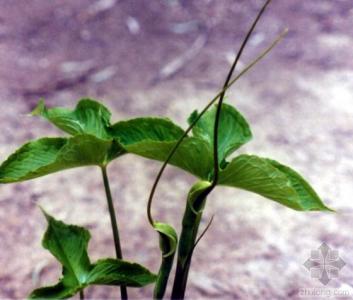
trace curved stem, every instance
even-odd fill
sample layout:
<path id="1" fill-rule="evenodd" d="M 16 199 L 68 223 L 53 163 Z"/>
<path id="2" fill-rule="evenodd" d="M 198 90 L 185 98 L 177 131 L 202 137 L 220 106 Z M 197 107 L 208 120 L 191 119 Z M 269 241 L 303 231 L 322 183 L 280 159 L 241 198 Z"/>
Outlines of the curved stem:
<path id="1" fill-rule="evenodd" d="M 187 263 L 192 257 L 193 252 L 199 243 L 205 235 L 209 229 L 212 224 L 214 217 L 214 215 L 213 215 L 210 220 L 209 222 L 198 238 L 196 239 L 195 243 L 192 248 L 192 249 L 187 258 Z"/>
<path id="2" fill-rule="evenodd" d="M 265 11 L 271 0 L 267 0 L 262 7 L 247 33 L 238 51 L 235 59 L 229 71 L 223 86 L 223 90 L 220 95 L 218 104 L 215 118 L 214 131 L 213 149 L 214 155 L 214 171 L 213 186 L 216 186 L 218 181 L 219 168 L 218 145 L 218 138 L 221 109 L 222 105 L 226 91 L 225 89 L 228 85 L 230 81 L 234 71 L 245 48 L 258 22 Z"/>
<path id="3" fill-rule="evenodd" d="M 122 259 L 122 252 L 120 242 L 119 232 L 118 227 L 115 211 L 112 197 L 110 187 L 109 180 L 107 174 L 107 170 L 106 166 L 102 166 L 104 167 L 101 167 L 103 179 L 106 195 L 109 213 L 110 215 L 112 229 L 113 235 L 116 254 L 117 259 Z M 121 299 L 128 299 L 127 290 L 125 286 L 121 286 L 120 288 L 121 294 Z"/>
<path id="4" fill-rule="evenodd" d="M 183 223 L 183 227 L 180 239 L 178 258 L 176 273 L 172 294 L 172 299 L 184 299 L 188 275 L 191 263 L 191 260 L 194 248 L 198 241 L 195 242 L 200 221 L 202 214 L 202 209 L 197 215 L 193 215 L 187 205 L 184 215 Z M 176 150 L 176 147 L 180 145 L 182 140 L 196 123 L 205 111 L 219 98 L 219 101 L 216 114 L 214 126 L 214 139 L 213 143 L 214 159 L 214 176 L 211 185 L 198 196 L 198 201 L 205 204 L 207 196 L 215 187 L 217 185 L 219 168 L 218 147 L 218 138 L 219 124 L 222 104 L 226 90 L 249 68 L 245 68 L 235 79 L 231 81 L 231 78 L 240 57 L 255 27 L 271 0 L 267 0 L 259 12 L 242 43 L 225 81 L 222 91 L 215 97 L 190 126 L 181 139 L 172 151 L 165 164 L 167 163 Z M 265 55 L 273 48 L 286 32 L 285 32 L 262 54 Z M 160 174 L 160 176 L 165 167 L 163 164 Z M 185 259 L 186 253 L 184 249 L 188 249 L 187 255 Z M 260 54 L 259 59 L 263 58 Z M 157 184 L 159 179 L 158 177 L 157 177 Z M 248 65 L 252 67 L 252 64 Z"/>
<path id="5" fill-rule="evenodd" d="M 274 40 L 270 46 L 266 49 L 256 58 L 241 71 L 234 79 L 230 81 L 228 85 L 219 92 L 205 107 L 201 112 L 190 125 L 180 138 L 176 143 L 166 159 L 158 173 L 151 190 L 148 201 L 147 210 L 147 214 L 149 222 L 153 226 L 154 221 L 152 215 L 151 211 L 152 201 L 157 187 L 166 167 L 180 145 L 184 139 L 198 121 L 207 110 L 216 102 L 223 92 L 224 92 L 229 88 L 236 82 L 255 65 L 269 53 L 282 39 L 287 33 L 287 28 Z"/>

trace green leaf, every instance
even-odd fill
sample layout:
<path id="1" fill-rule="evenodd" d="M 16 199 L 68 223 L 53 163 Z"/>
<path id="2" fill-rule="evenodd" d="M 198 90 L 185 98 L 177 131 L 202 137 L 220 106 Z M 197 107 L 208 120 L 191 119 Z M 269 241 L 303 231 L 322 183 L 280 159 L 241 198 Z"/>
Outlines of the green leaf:
<path id="1" fill-rule="evenodd" d="M 92 100 L 85 99 L 80 101 L 74 110 L 59 108 L 47 109 L 43 101 L 40 101 L 37 107 L 31 114 L 43 116 L 58 127 L 75 136 L 71 138 L 45 138 L 30 142 L 24 145 L 8 158 L 0 167 L 0 183 L 18 182 L 44 176 L 59 171 L 71 168 L 92 165 L 102 166 L 125 153 L 124 145 L 137 148 L 142 146 L 141 142 L 156 143 L 175 141 L 183 134 L 183 130 L 167 119 L 161 118 L 138 118 L 127 121 L 119 122 L 110 127 L 110 113 L 106 107 Z M 156 147 L 155 151 L 160 152 Z"/>
<path id="2" fill-rule="evenodd" d="M 138 264 L 115 259 L 103 259 L 96 262 L 91 270 L 87 279 L 87 284 L 104 285 L 122 285 L 130 287 L 142 287 L 152 283 L 156 281 L 156 275 L 152 274 L 149 270 Z"/>
<path id="3" fill-rule="evenodd" d="M 71 138 L 45 138 L 30 142 L 24 145 L 8 158 L 0 167 L 0 183 L 4 183 L 17 182 L 32 179 L 59 171 L 71 168 L 93 165 L 103 165 L 115 158 L 124 153 L 124 151 L 118 143 L 114 141 L 102 140 L 90 135 L 78 135 Z"/>
<path id="4" fill-rule="evenodd" d="M 183 134 L 183 130 L 168 119 L 164 118 L 154 118 L 150 117 L 142 118 L 137 118 L 126 121 L 122 121 L 112 125 L 110 123 L 111 114 L 107 108 L 98 102 L 90 99 L 81 99 L 74 110 L 59 107 L 50 109 L 46 108 L 43 100 L 39 102 L 32 115 L 39 115 L 45 118 L 62 130 L 72 135 L 85 134 L 90 134 L 102 139 L 119 139 L 122 144 L 131 144 L 145 140 L 158 141 L 172 141 L 177 139 Z"/>
<path id="5" fill-rule="evenodd" d="M 116 130 L 114 136 L 118 138 L 128 152 L 151 159 L 161 161 L 165 161 L 168 156 L 180 137 L 183 133 L 182 129 L 174 125 L 169 124 L 169 119 L 166 124 L 168 129 L 166 134 L 163 127 L 154 127 L 149 124 L 144 126 L 143 121 L 137 121 L 133 124 L 130 120 L 117 127 L 113 126 Z M 211 110 L 205 113 L 196 124 L 193 129 L 193 137 L 186 137 L 180 145 L 170 161 L 170 164 L 180 168 L 204 180 L 208 180 L 212 178 L 213 170 L 213 130 L 217 106 L 214 106 Z M 251 132 L 249 126 L 244 118 L 231 106 L 223 104 L 219 130 L 219 144 L 220 162 L 246 142 L 251 139 Z M 150 131 L 150 139 L 141 140 L 141 132 L 145 135 L 146 131 Z M 191 124 L 198 116 L 195 110 L 188 119 Z M 163 136 L 163 141 L 157 138 Z"/>
<path id="6" fill-rule="evenodd" d="M 44 248 L 50 251 L 63 266 L 63 274 L 64 276 L 62 281 L 65 286 L 79 286 L 87 282 L 87 275 L 91 269 L 91 264 L 87 252 L 87 247 L 91 236 L 89 232 L 84 228 L 72 225 L 67 225 L 60 221 L 56 220 L 45 212 L 44 213 L 48 223 L 48 227 L 43 239 L 42 244 Z"/>
<path id="7" fill-rule="evenodd" d="M 88 286 L 96 284 L 113 285 L 122 285 L 132 287 L 140 287 L 152 283 L 156 280 L 156 276 L 145 268 L 137 264 L 115 259 L 107 259 L 99 260 L 96 264 L 91 264 L 87 252 L 87 248 L 90 237 L 89 232 L 84 228 L 72 225 L 67 225 L 60 221 L 58 221 L 43 211 L 48 222 L 48 227 L 43 239 L 43 247 L 51 252 L 62 265 L 63 268 L 62 277 L 57 285 L 41 288 L 33 291 L 30 296 L 31 299 L 63 299 L 71 297 Z"/>
<path id="8" fill-rule="evenodd" d="M 91 99 L 81 99 L 74 110 L 59 107 L 50 109 L 48 109 L 42 99 L 32 113 L 32 115 L 38 115 L 43 117 L 62 130 L 72 135 L 83 134 L 88 134 L 93 135 L 99 138 L 105 139 L 109 137 L 108 130 L 110 123 L 111 113 L 105 106 Z"/>
<path id="9" fill-rule="evenodd" d="M 322 201 L 318 195 L 308 182 L 298 173 L 294 170 L 289 167 L 282 164 L 276 161 L 268 159 L 267 161 L 273 165 L 276 168 L 286 175 L 291 185 L 295 190 L 299 196 L 301 206 L 305 208 L 304 210 L 322 210 L 335 211 L 326 206 Z"/>
<path id="10" fill-rule="evenodd" d="M 272 160 L 267 159 L 252 155 L 240 155 L 231 161 L 224 170 L 221 171 L 219 177 L 219 184 L 244 189 L 261 195 L 293 209 L 301 211 L 328 211 L 330 210 L 321 200 L 310 186 L 298 173 L 291 169 Z"/>
<path id="11" fill-rule="evenodd" d="M 244 117 L 233 107 L 226 104 L 222 104 L 218 135 L 218 146 L 219 162 L 223 160 L 244 144 L 248 142 L 252 137 L 252 134 L 249 125 Z M 193 128 L 193 135 L 206 141 L 210 146 L 213 152 L 214 131 L 215 117 L 216 117 L 217 105 L 215 105 L 200 118 Z M 191 124 L 197 117 L 197 112 L 193 112 L 190 116 L 188 120 Z"/>
<path id="12" fill-rule="evenodd" d="M 213 159 L 211 151 L 208 144 L 204 140 L 193 137 L 186 137 L 177 150 L 170 161 L 170 164 L 185 170 L 198 177 L 204 179 L 208 179 L 213 165 Z M 161 142 L 149 141 L 145 141 L 129 145 L 124 147 L 129 153 L 133 153 L 150 159 L 161 161 L 165 161 L 168 156 L 175 145 L 177 141 L 169 142 Z"/>
<path id="13" fill-rule="evenodd" d="M 29 299 L 64 299 L 69 298 L 73 296 L 78 293 L 81 289 L 82 288 L 75 287 L 71 288 L 67 286 L 65 286 L 63 282 L 59 282 L 59 283 L 53 286 L 51 286 L 40 288 L 35 290 L 29 295 Z"/>
<path id="14" fill-rule="evenodd" d="M 120 141 L 128 153 L 132 153 L 147 158 L 160 161 L 165 161 L 177 141 L 185 131 L 167 119 L 153 118 L 138 118 L 124 122 L 120 122 L 112 126 L 111 134 Z M 194 175 L 201 178 L 207 179 L 212 168 L 212 153 L 208 144 L 203 139 L 192 137 L 186 137 L 181 144 L 169 163 L 189 172 Z"/>
<path id="15" fill-rule="evenodd" d="M 185 131 L 176 125 L 168 119 L 160 118 L 138 118 L 120 122 L 110 126 L 111 114 L 105 106 L 93 100 L 84 99 L 79 102 L 74 110 L 63 108 L 56 108 L 48 109 L 42 100 L 32 114 L 42 116 L 58 127 L 74 136 L 75 140 L 67 139 L 43 139 L 24 145 L 0 167 L 0 182 L 4 183 L 27 180 L 70 168 L 91 165 L 104 165 L 126 152 L 135 154 L 143 157 L 160 161 L 165 161 L 176 143 Z M 200 119 L 193 130 L 194 136 L 185 138 L 169 163 L 205 180 L 212 179 L 213 167 L 213 129 L 216 105 Z M 225 157 L 230 154 L 251 138 L 251 132 L 244 118 L 232 107 L 224 104 L 222 108 L 219 149 L 221 166 L 223 168 Z M 197 118 L 197 112 L 194 112 L 190 118 Z M 61 155 L 63 151 L 66 155 Z"/>
<path id="16" fill-rule="evenodd" d="M 31 114 L 42 116 L 60 128 L 75 136 L 71 138 L 45 138 L 30 142 L 24 145 L 8 158 L 0 167 L 0 183 L 7 183 L 27 180 L 42 176 L 66 169 L 77 167 L 92 165 L 102 166 L 125 153 L 129 150 L 133 153 L 156 159 L 163 160 L 166 155 L 166 150 L 169 146 L 162 143 L 173 143 L 183 134 L 183 130 L 168 119 L 162 118 L 138 118 L 120 122 L 110 126 L 110 113 L 106 107 L 92 100 L 85 99 L 80 101 L 74 110 L 63 108 L 46 108 L 44 102 L 40 101 L 37 107 Z M 182 167 L 197 174 L 207 174 L 196 166 L 189 167 L 187 162 L 180 159 Z M 200 145 L 196 150 L 196 154 L 204 149 Z M 181 164 L 176 161 L 176 165 Z"/>
<path id="17" fill-rule="evenodd" d="M 168 119 L 164 118 L 142 117 L 119 122 L 111 126 L 110 131 L 110 136 L 119 140 L 119 142 L 126 146 L 142 142 L 166 142 L 178 140 L 185 131 Z"/>

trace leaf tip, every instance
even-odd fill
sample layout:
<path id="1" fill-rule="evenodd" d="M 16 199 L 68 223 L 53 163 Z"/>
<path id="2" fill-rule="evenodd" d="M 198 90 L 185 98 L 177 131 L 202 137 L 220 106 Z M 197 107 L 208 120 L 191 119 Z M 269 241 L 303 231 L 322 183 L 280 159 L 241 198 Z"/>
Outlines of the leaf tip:
<path id="1" fill-rule="evenodd" d="M 188 118 L 187 121 L 189 125 L 193 124 L 198 117 L 199 115 L 198 110 L 194 110 Z"/>
<path id="2" fill-rule="evenodd" d="M 315 212 L 324 212 L 333 213 L 337 213 L 337 211 L 336 210 L 331 208 L 327 206 L 320 200 L 321 203 L 319 205 L 311 207 L 311 208 L 304 209 L 304 211 Z M 301 210 L 303 210 L 302 208 Z"/>
<path id="3" fill-rule="evenodd" d="M 33 111 L 28 114 L 31 116 L 39 116 L 44 115 L 42 114 L 46 112 L 46 109 L 45 102 L 43 98 L 41 98 L 38 103 L 36 107 L 32 110 Z"/>
<path id="4" fill-rule="evenodd" d="M 51 220 L 54 218 L 48 213 L 46 211 L 41 205 L 38 205 L 39 208 L 45 217 L 49 224 L 50 220 Z"/>
<path id="5" fill-rule="evenodd" d="M 323 208 L 322 211 L 333 213 L 337 213 L 337 210 L 331 208 L 327 206 L 324 206 L 324 210 Z"/>

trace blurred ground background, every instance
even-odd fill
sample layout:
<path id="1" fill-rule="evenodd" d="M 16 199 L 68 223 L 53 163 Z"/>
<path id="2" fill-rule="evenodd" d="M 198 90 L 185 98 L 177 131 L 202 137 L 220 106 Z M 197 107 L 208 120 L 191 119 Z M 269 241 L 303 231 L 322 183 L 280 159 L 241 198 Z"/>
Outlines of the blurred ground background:
<path id="1" fill-rule="evenodd" d="M 229 299 L 297 299 L 301 288 L 323 287 L 303 266 L 311 251 L 324 242 L 338 251 L 346 265 L 335 279 L 326 286 L 353 295 L 353 204 L 352 200 L 353 190 L 353 4 L 351 0 L 291 1 L 273 1 L 251 40 L 241 61 L 241 67 L 262 50 L 285 26 L 290 28 L 288 36 L 273 52 L 235 86 L 228 95 L 228 102 L 236 106 L 252 123 L 254 140 L 241 151 L 271 157 L 294 167 L 306 176 L 327 204 L 338 210 L 337 214 L 295 212 L 252 194 L 221 187 L 210 197 L 205 214 L 205 223 L 215 213 L 214 224 L 195 253 L 187 294 L 190 299 L 208 298 Z M 141 0 L 64 0 L 42 1 L 0 0 L 0 156 L 2 160 L 25 141 L 47 135 L 53 136 L 62 134 L 41 120 L 25 116 L 43 96 L 49 106 L 74 106 L 78 99 L 87 96 L 102 100 L 113 112 L 113 121 L 143 115 L 166 115 L 182 124 L 193 109 L 202 108 L 221 86 L 240 41 L 263 1 L 197 0 Z M 52 214 L 66 222 L 86 226 L 93 232 L 89 251 L 93 258 L 114 255 L 109 222 L 99 169 L 87 168 L 68 171 L 28 182 L 0 187 L 0 298 L 24 298 L 33 288 L 54 282 L 61 272 L 58 263 L 39 245 L 46 225 L 37 206 L 38 202 Z M 157 270 L 160 259 L 156 235 L 148 225 L 145 214 L 147 195 L 160 164 L 132 156 L 128 156 L 111 164 L 109 172 L 119 220 L 125 257 Z M 160 220 L 172 223 L 178 228 L 188 189 L 196 179 L 170 167 L 158 191 L 154 209 Z M 94 287 L 86 291 L 89 298 L 111 298 L 119 295 L 116 289 Z M 130 291 L 131 298 L 146 298 L 151 296 L 151 287 Z"/>

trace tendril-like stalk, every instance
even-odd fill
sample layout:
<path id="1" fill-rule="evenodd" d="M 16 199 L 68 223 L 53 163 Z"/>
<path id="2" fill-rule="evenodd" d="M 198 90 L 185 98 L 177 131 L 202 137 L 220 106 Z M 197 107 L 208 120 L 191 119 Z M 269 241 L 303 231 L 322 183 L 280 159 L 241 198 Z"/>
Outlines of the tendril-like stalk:
<path id="1" fill-rule="evenodd" d="M 195 242 L 187 258 L 187 263 L 189 262 L 192 256 L 193 252 L 199 243 L 205 235 L 211 226 L 213 222 L 214 218 L 214 214 L 203 231 L 199 236 Z"/>
<path id="2" fill-rule="evenodd" d="M 160 180 L 166 167 L 180 145 L 184 139 L 198 121 L 209 108 L 218 100 L 221 95 L 244 75 L 254 66 L 261 60 L 282 40 L 289 30 L 285 29 L 272 43 L 269 47 L 264 50 L 261 54 L 245 67 L 234 79 L 230 81 L 228 85 L 226 86 L 220 91 L 217 94 L 205 107 L 201 112 L 190 125 L 176 143 L 166 159 L 163 164 L 157 175 L 152 187 L 148 200 L 147 209 L 147 213 L 148 219 L 151 225 L 155 224 L 152 215 L 151 210 L 153 198 L 157 187 Z"/>
<path id="3" fill-rule="evenodd" d="M 211 190 L 217 185 L 218 180 L 219 168 L 218 145 L 218 139 L 219 127 L 221 112 L 222 105 L 226 91 L 224 90 L 220 95 L 216 112 L 214 127 L 213 151 L 214 159 L 214 175 L 212 183 Z M 226 78 L 223 88 L 224 89 L 228 86 L 234 71 L 237 65 L 245 47 L 247 44 L 258 22 L 265 11 L 271 0 L 267 0 L 262 7 L 247 33 L 241 45 L 234 61 Z"/>

